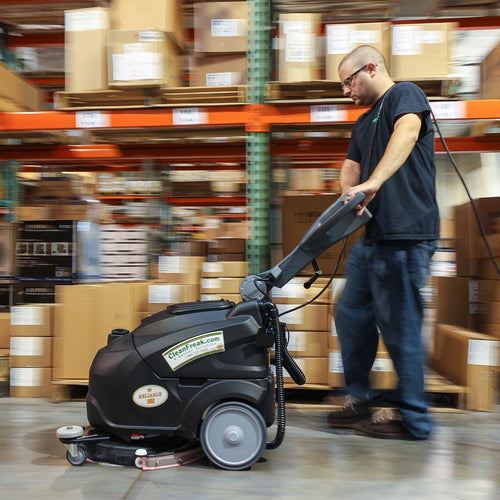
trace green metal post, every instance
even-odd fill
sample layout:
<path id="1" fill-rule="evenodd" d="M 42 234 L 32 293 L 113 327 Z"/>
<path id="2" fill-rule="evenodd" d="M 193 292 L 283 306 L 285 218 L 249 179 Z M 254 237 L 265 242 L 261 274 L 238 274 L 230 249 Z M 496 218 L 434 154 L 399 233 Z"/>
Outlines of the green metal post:
<path id="1" fill-rule="evenodd" d="M 268 268 L 270 263 L 270 215 L 271 183 L 270 132 L 266 131 L 247 131 L 246 138 L 246 161 L 247 183 L 246 193 L 248 209 L 251 223 L 249 236 L 246 248 L 246 256 L 249 263 L 251 273 L 258 273 Z M 271 54 L 271 12 L 269 0 L 247 0 L 249 11 L 249 27 L 247 39 L 247 83 L 248 87 L 247 100 L 250 104 L 263 104 L 265 99 L 265 84 L 270 80 Z"/>
<path id="2" fill-rule="evenodd" d="M 4 187 L 5 193 L 4 199 L 0 200 L 0 205 L 8 209 L 5 220 L 12 221 L 16 221 L 16 208 L 19 204 L 19 186 L 17 176 L 19 166 L 18 162 L 2 162 L 0 166 L 1 181 Z"/>

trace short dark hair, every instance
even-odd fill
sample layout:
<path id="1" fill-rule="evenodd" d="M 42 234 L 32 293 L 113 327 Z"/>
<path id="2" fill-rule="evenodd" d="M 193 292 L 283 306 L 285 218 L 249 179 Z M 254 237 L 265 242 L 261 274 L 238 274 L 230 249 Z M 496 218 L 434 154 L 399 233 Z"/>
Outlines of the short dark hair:
<path id="1" fill-rule="evenodd" d="M 338 68 L 340 69 L 343 64 L 348 61 L 352 61 L 353 66 L 360 67 L 369 63 L 369 62 L 373 62 L 381 70 L 387 72 L 387 66 L 383 55 L 375 47 L 368 45 L 361 45 L 355 48 L 344 57 L 339 64 Z"/>

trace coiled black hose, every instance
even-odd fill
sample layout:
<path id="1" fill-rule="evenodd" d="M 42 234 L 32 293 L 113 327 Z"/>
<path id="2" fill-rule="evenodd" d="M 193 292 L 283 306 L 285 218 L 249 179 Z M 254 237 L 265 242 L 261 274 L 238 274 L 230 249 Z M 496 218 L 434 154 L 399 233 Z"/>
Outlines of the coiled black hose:
<path id="1" fill-rule="evenodd" d="M 284 438 L 286 423 L 285 400 L 284 396 L 283 373 L 283 367 L 285 367 L 294 381 L 301 386 L 305 383 L 305 376 L 301 370 L 290 355 L 286 347 L 284 340 L 284 327 L 282 328 L 279 321 L 279 315 L 276 307 L 274 305 L 271 311 L 272 328 L 274 332 L 275 340 L 275 356 L 276 378 L 277 421 L 277 432 L 274 440 L 266 443 L 266 449 L 275 449 L 280 446 Z"/>

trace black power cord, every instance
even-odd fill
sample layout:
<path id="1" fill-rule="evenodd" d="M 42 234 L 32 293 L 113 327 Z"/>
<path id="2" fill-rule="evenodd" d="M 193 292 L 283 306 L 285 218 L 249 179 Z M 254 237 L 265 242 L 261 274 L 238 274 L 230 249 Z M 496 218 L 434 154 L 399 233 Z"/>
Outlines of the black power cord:
<path id="1" fill-rule="evenodd" d="M 328 288 L 330 286 L 338 271 L 339 266 L 347 244 L 348 237 L 343 238 L 343 244 L 334 270 L 328 281 L 318 294 L 311 299 L 305 303 L 293 308 L 282 312 L 279 315 L 280 318 L 285 315 L 303 308 L 310 304 L 319 298 Z"/>
<path id="2" fill-rule="evenodd" d="M 498 274 L 500 275 L 500 267 L 494 255 L 490 245 L 484 228 L 482 223 L 475 203 L 471 195 L 464 179 L 460 172 L 458 167 L 449 149 L 443 136 L 436 118 L 431 108 L 431 115 L 435 126 L 442 144 L 449 159 L 463 186 L 470 201 L 477 225 L 479 229 L 482 239 L 484 242 L 491 260 Z"/>

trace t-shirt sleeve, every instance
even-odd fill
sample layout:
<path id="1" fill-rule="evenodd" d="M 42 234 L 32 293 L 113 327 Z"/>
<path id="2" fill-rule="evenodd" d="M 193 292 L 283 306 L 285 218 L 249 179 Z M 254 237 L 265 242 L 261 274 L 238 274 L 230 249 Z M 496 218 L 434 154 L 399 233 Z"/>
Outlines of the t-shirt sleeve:
<path id="1" fill-rule="evenodd" d="M 398 116 L 409 113 L 423 113 L 424 115 L 430 112 L 430 106 L 426 96 L 420 88 L 410 82 L 405 84 L 400 84 L 394 88 L 395 91 L 392 96 L 392 101 L 389 109 L 391 110 L 393 123 Z"/>

